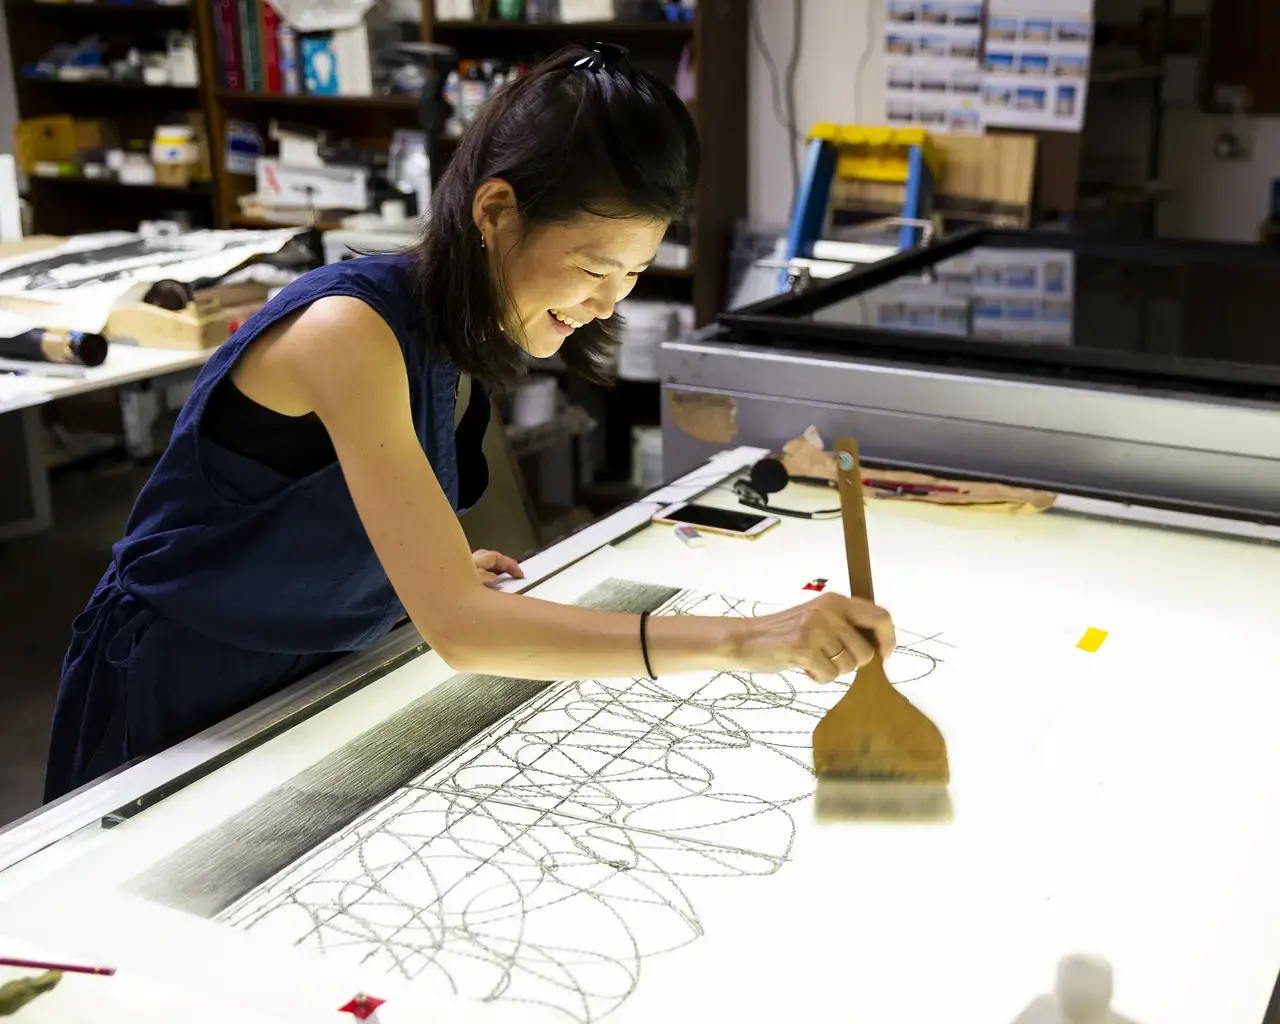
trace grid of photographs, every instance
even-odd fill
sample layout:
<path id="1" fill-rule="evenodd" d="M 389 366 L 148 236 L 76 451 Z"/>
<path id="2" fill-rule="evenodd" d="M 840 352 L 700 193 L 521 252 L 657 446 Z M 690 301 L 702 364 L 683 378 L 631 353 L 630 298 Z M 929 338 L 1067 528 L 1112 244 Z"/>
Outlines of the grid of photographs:
<path id="1" fill-rule="evenodd" d="M 890 125 L 916 125 L 938 132 L 978 134 L 982 133 L 981 98 L 983 81 L 980 65 L 983 4 L 974 0 L 885 0 L 886 119 Z"/>
<path id="2" fill-rule="evenodd" d="M 1056 10 L 1042 8 L 1031 10 L 1016 0 L 993 0 L 988 11 L 982 67 L 982 116 L 985 123 L 994 126 L 1079 131 L 1083 125 L 1092 35 L 1092 0 L 1077 0 L 1073 3 L 1060 2 Z"/>
<path id="3" fill-rule="evenodd" d="M 1074 254 L 1064 250 L 1019 250 L 978 248 L 969 253 L 939 263 L 932 278 L 900 279 L 870 292 L 876 326 L 888 329 L 986 340 L 1055 345 L 1073 344 Z"/>

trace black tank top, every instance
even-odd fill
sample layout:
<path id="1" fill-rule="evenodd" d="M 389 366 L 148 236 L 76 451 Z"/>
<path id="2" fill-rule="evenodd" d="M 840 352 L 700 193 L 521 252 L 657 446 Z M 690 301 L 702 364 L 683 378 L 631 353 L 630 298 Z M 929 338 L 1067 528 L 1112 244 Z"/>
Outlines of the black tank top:
<path id="1" fill-rule="evenodd" d="M 201 432 L 211 441 L 270 468 L 293 480 L 301 479 L 332 463 L 337 456 L 326 428 L 315 413 L 295 417 L 282 414 L 263 406 L 246 396 L 227 374 L 211 391 L 201 423 Z"/>
<path id="2" fill-rule="evenodd" d="M 200 424 L 200 432 L 212 442 L 270 468 L 291 480 L 300 480 L 336 461 L 336 452 L 326 429 L 316 413 L 293 417 L 266 408 L 244 394 L 228 374 L 217 383 L 210 393 Z M 483 438 L 490 419 L 490 404 L 485 389 L 473 384 L 467 408 L 455 431 L 458 468 L 460 507 L 467 508 L 479 500 L 488 484 L 488 468 L 483 452 Z"/>

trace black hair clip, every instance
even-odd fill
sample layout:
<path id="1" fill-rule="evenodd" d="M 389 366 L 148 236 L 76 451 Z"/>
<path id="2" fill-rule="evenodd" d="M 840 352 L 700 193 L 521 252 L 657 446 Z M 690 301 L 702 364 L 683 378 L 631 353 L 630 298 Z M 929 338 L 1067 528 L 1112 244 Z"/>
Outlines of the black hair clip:
<path id="1" fill-rule="evenodd" d="M 632 74 L 629 59 L 629 52 L 627 48 L 613 43 L 596 42 L 589 54 L 575 61 L 574 66 L 593 70 L 618 71 L 628 77 Z"/>

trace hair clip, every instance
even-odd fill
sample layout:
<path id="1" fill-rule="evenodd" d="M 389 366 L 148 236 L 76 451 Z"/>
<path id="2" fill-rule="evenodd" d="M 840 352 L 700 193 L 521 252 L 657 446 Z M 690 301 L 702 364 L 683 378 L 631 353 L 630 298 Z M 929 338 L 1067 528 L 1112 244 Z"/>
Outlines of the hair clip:
<path id="1" fill-rule="evenodd" d="M 629 77 L 631 73 L 628 48 L 613 43 L 595 42 L 590 53 L 574 62 L 574 68 L 585 68 L 589 70 L 601 70 L 618 71 Z"/>

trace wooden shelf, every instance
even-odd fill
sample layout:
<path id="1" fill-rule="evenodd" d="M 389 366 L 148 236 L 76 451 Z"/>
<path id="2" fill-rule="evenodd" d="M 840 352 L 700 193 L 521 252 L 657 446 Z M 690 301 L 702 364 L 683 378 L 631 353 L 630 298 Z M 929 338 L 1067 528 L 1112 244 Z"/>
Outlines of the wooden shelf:
<path id="1" fill-rule="evenodd" d="M 492 20 L 488 21 L 436 21 L 432 29 L 437 32 L 521 32 L 551 34 L 645 34 L 692 35 L 694 31 L 694 22 L 642 21 L 617 20 L 580 22 L 532 22 Z"/>
<path id="2" fill-rule="evenodd" d="M 218 90 L 218 100 L 227 104 L 243 103 L 282 106 L 307 106 L 337 108 L 368 108 L 413 111 L 417 108 L 418 100 L 416 96 L 399 95 L 379 96 L 331 96 L 304 94 L 283 94 L 246 92 L 226 90 Z"/>
<path id="3" fill-rule="evenodd" d="M 341 225 L 334 222 L 321 222 L 311 225 L 303 223 L 280 221 L 236 214 L 227 219 L 230 227 L 260 230 L 267 230 L 297 228 L 303 229 L 313 227 L 317 230 L 324 231 L 339 229 Z"/>
<path id="4" fill-rule="evenodd" d="M 108 12 L 113 15 L 132 16 L 150 16 L 160 13 L 180 12 L 184 14 L 190 14 L 191 4 L 158 4 L 136 3 L 86 2 L 40 2 L 40 0 L 9 0 L 4 4 L 6 11 L 15 12 L 42 11 L 67 12 Z"/>
<path id="5" fill-rule="evenodd" d="M 269 119 L 306 123 L 361 146 L 383 146 L 396 130 L 417 125 L 417 95 L 335 96 L 234 91 L 226 88 L 218 49 L 219 7 L 215 0 L 189 0 L 184 4 L 1 0 L 8 15 L 10 58 L 15 69 L 29 66 L 61 39 L 71 38 L 70 11 L 92 29 L 118 54 L 158 31 L 182 28 L 193 33 L 200 72 L 200 86 L 149 86 L 139 82 L 22 77 L 16 90 L 21 118 L 62 112 L 81 119 L 117 120 L 123 137 L 140 137 L 170 111 L 202 109 L 210 143 L 214 182 L 179 188 L 76 177 L 32 177 L 28 190 L 35 219 L 62 232 L 131 226 L 137 217 L 166 209 L 186 209 L 195 222 L 258 228 L 294 226 L 242 215 L 236 200 L 247 184 L 222 166 L 229 120 L 251 122 L 261 131 Z M 644 295 L 693 304 L 699 325 L 709 322 L 721 306 L 733 226 L 746 212 L 746 118 L 748 27 L 745 2 L 703 2 L 694 21 L 611 20 L 580 22 L 437 20 L 435 0 L 421 0 L 421 40 L 454 46 L 462 56 L 528 63 L 570 39 L 615 41 L 629 48 L 640 67 L 652 60 L 666 76 L 682 48 L 693 45 L 699 96 L 690 108 L 699 122 L 703 149 L 703 181 L 694 198 L 692 216 L 698 235 L 690 267 L 651 267 L 645 275 Z M 437 175 L 449 162 L 460 140 L 444 138 L 432 149 L 432 165 Z M 642 403 L 648 415 L 651 395 Z"/>
<path id="6" fill-rule="evenodd" d="M 1089 80 L 1091 85 L 1112 84 L 1139 81 L 1153 81 L 1163 78 L 1164 74 L 1163 67 L 1156 65 L 1122 68 L 1101 69 L 1090 71 Z"/>
<path id="7" fill-rule="evenodd" d="M 104 90 L 127 93 L 134 95 L 142 93 L 196 99 L 198 94 L 198 86 L 168 85 L 149 85 L 139 82 L 127 82 L 91 79 L 86 80 L 36 77 L 20 77 L 16 80 L 19 85 L 48 86 L 67 89 Z"/>
<path id="8" fill-rule="evenodd" d="M 134 184 L 124 183 L 112 178 L 93 178 L 73 175 L 51 176 L 32 174 L 28 178 L 29 187 L 39 183 L 46 183 L 61 187 L 92 189 L 130 190 L 138 192 L 161 192 L 175 195 L 209 197 L 213 194 L 212 183 L 203 182 L 177 187 L 157 183 L 145 184 Z"/>

